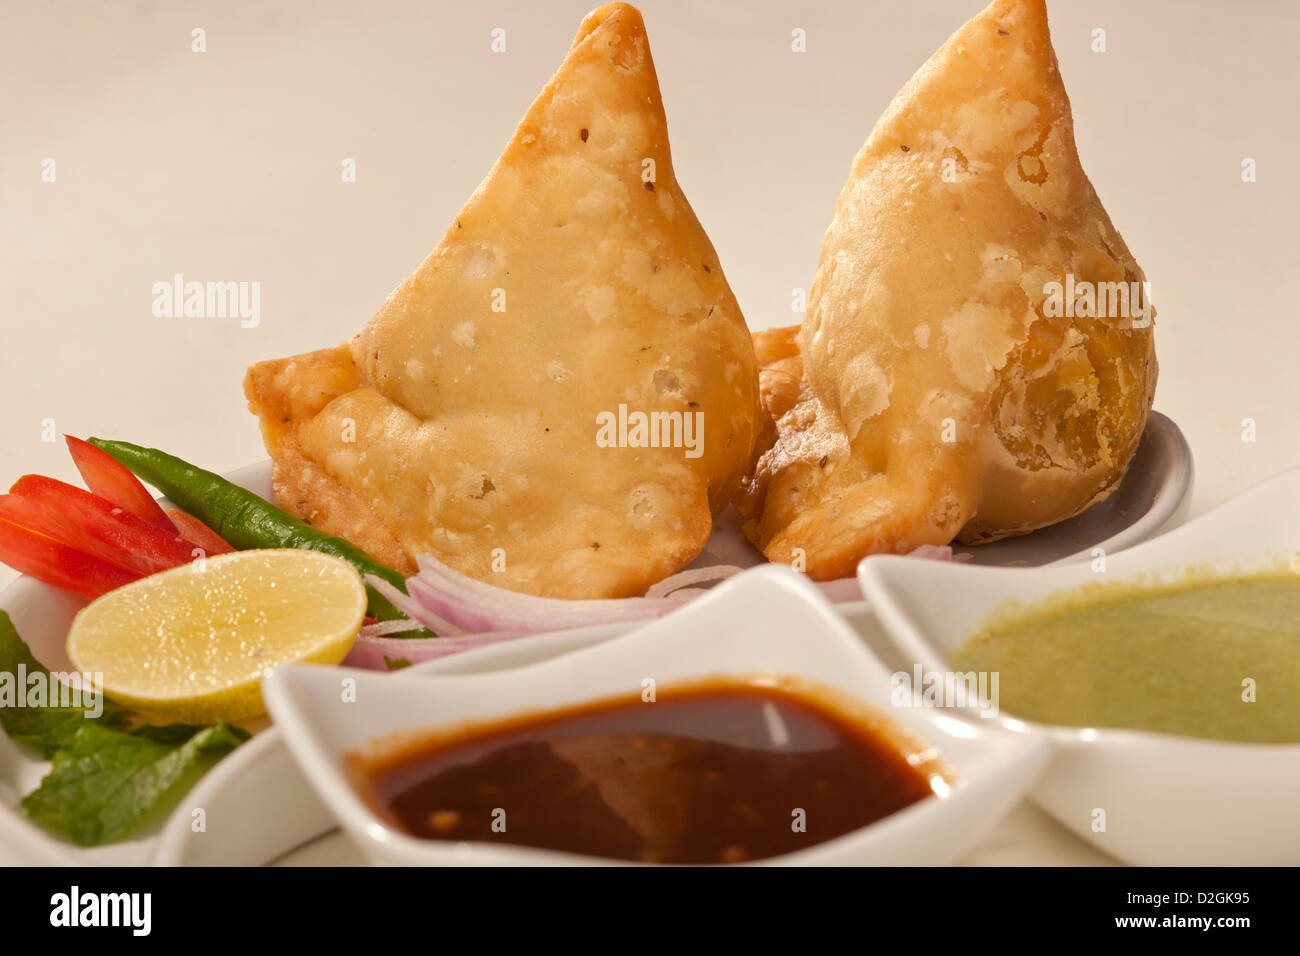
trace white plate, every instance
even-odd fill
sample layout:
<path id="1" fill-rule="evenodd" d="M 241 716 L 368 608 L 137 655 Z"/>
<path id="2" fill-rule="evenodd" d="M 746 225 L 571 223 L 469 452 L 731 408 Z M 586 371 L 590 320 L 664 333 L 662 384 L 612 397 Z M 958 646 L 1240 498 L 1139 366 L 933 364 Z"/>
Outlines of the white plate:
<path id="1" fill-rule="evenodd" d="M 1176 425 L 1168 417 L 1152 412 L 1141 444 L 1121 486 L 1105 501 L 1074 519 L 1029 535 L 970 549 L 975 563 L 1040 565 L 1088 558 L 1093 547 L 1105 547 L 1109 554 L 1149 537 L 1166 525 L 1180 520 L 1189 505 L 1193 471 L 1190 449 Z M 29 823 L 17 806 L 23 795 L 37 787 L 49 764 L 33 758 L 0 733 L 0 862 L 137 865 L 149 862 L 157 852 L 158 830 L 109 846 L 85 850 L 51 837 Z M 0 592 L 0 608 L 8 611 L 18 632 L 39 660 L 53 670 L 70 669 L 63 642 L 73 616 L 85 602 L 24 576 Z M 720 517 L 711 540 L 693 566 L 732 564 L 749 567 L 763 560 L 741 534 L 732 511 Z M 533 637 L 474 652 L 470 662 L 511 661 L 510 666 L 578 638 L 564 633 Z M 271 462 L 263 461 L 228 473 L 229 479 L 269 499 L 271 492 Z M 221 783 L 242 765 L 243 756 L 260 744 L 255 739 L 221 762 L 204 782 Z M 837 609 L 861 627 L 875 628 L 861 619 L 870 614 L 864 601 L 837 605 Z M 275 858 L 255 850 L 241 860 L 258 863 Z M 583 630 L 608 637 L 617 631 L 599 628 Z"/>

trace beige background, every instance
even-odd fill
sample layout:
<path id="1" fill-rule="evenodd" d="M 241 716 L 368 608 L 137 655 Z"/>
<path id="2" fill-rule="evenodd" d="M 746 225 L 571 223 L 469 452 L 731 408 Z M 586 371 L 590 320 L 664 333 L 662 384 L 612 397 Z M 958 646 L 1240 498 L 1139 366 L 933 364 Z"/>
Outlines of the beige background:
<path id="1" fill-rule="evenodd" d="M 0 420 L 0 483 L 29 471 L 75 477 L 63 446 L 41 443 L 43 419 L 73 434 L 121 437 L 167 449 L 219 472 L 265 457 L 239 386 L 248 363 L 341 342 L 357 330 L 387 294 L 426 254 L 495 158 L 527 105 L 561 59 L 589 0 L 374 3 L 33 3 L 5 0 L 0 7 L 0 264 L 4 415 Z M 1293 269 L 1300 194 L 1296 184 L 1300 3 L 1262 0 L 1057 0 L 1050 5 L 1055 43 L 1074 106 L 1081 155 L 1098 191 L 1153 284 L 1161 374 L 1156 406 L 1182 424 L 1198 460 L 1197 512 L 1300 460 Z M 944 39 L 979 8 L 979 0 L 798 2 L 644 0 L 643 8 L 668 110 L 677 175 L 710 234 L 752 327 L 792 323 L 791 290 L 811 282 L 821 237 L 852 158 L 891 96 Z M 235 319 L 155 319 L 150 286 L 178 272 L 197 280 L 259 281 L 262 288 L 262 325 L 245 331 Z M 1092 855 L 1024 805 L 982 848 L 986 861 L 1005 848 L 1034 844 L 1043 858 L 1090 860 Z M 490 53 L 489 31 L 507 29 L 507 53 Z M 339 182 L 344 157 L 357 161 L 358 183 Z M 791 29 L 807 30 L 807 53 L 790 52 Z M 1258 183 L 1240 182 L 1244 157 L 1257 161 Z M 207 53 L 189 50 L 194 27 L 206 29 Z M 1108 52 L 1090 52 L 1091 32 L 1106 29 Z M 1258 442 L 1240 440 L 1244 417 L 1258 422 Z M 39 180 L 45 157 L 57 161 L 57 183 Z"/>
<path id="2" fill-rule="evenodd" d="M 41 443 L 41 421 L 52 417 L 60 431 L 121 437 L 170 450 L 220 472 L 265 456 L 239 384 L 248 363 L 344 341 L 426 254 L 495 158 L 527 105 L 561 59 L 589 0 L 374 3 L 6 3 L 0 35 L 0 285 L 4 364 L 0 483 L 32 471 L 74 477 L 63 446 Z M 1198 460 L 1198 511 L 1285 467 L 1300 464 L 1300 431 L 1293 410 L 1297 318 L 1291 281 L 1300 198 L 1296 183 L 1300 4 L 1289 1 L 1057 0 L 1050 5 L 1054 42 L 1074 105 L 1080 152 L 1101 197 L 1153 283 L 1161 374 L 1156 406 L 1182 424 Z M 791 290 L 812 281 L 821 236 L 852 158 L 887 102 L 916 67 L 979 6 L 978 0 L 906 3 L 646 0 L 643 8 L 668 110 L 677 175 L 711 236 L 752 327 L 792 323 Z M 262 325 L 242 330 L 235 319 L 155 319 L 150 286 L 179 272 L 192 279 L 259 281 L 262 289 Z M 507 30 L 507 53 L 489 52 L 490 29 Z M 1257 160 L 1258 182 L 1241 183 L 1242 157 Z M 358 183 L 339 181 L 344 157 L 357 160 Z M 206 29 L 207 53 L 190 52 L 192 28 Z M 1107 53 L 1090 52 L 1091 30 L 1106 29 Z M 789 49 L 794 27 L 807 30 L 807 53 Z M 45 157 L 57 161 L 57 183 L 39 180 Z M 1242 443 L 1241 421 L 1258 422 L 1258 442 Z"/>

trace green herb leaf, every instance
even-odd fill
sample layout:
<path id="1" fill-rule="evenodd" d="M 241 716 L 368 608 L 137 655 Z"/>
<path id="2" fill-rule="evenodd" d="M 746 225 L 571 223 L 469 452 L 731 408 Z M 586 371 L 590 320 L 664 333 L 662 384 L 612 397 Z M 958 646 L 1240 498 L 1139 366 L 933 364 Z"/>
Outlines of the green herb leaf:
<path id="1" fill-rule="evenodd" d="M 103 697 L 100 716 L 90 717 L 86 707 L 29 706 L 28 684 L 45 683 L 46 692 L 51 688 L 49 671 L 36 660 L 4 611 L 0 611 L 0 727 L 14 740 L 31 747 L 54 764 L 38 789 L 23 799 L 22 807 L 34 822 L 85 847 L 110 842 L 125 836 L 148 818 L 167 810 L 217 761 L 249 737 L 248 733 L 224 722 L 205 728 L 181 724 L 132 726 L 132 714 L 123 707 Z"/>
<path id="2" fill-rule="evenodd" d="M 387 667 L 390 671 L 403 669 L 411 666 L 412 662 L 408 659 L 404 658 L 391 658 L 384 654 L 384 660 Z"/>
<path id="3" fill-rule="evenodd" d="M 104 844 L 125 836 L 147 818 L 171 808 L 179 797 L 221 758 L 247 739 L 248 734 L 223 722 L 193 733 L 181 746 L 151 738 L 156 728 L 133 733 L 114 730 L 87 720 L 68 743 L 55 753 L 51 773 L 44 778 L 39 788 L 21 801 L 24 811 L 36 823 L 83 846 Z M 179 724 L 165 729 L 174 735 Z"/>
<path id="4" fill-rule="evenodd" d="M 103 727 L 118 728 L 126 723 L 128 716 L 127 710 L 103 697 L 102 714 L 97 718 L 88 717 L 86 707 L 26 706 L 27 692 L 34 674 L 47 691 L 50 687 L 48 670 L 36 660 L 25 643 L 20 639 L 7 613 L 0 610 L 0 728 L 15 741 L 35 749 L 46 759 L 51 758 L 57 749 L 69 742 L 82 726 L 93 719 Z"/>

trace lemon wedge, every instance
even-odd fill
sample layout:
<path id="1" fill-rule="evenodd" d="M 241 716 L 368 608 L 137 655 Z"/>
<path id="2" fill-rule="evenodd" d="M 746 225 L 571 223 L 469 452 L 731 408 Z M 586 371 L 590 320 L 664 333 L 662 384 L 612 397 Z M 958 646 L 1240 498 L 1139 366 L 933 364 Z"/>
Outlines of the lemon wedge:
<path id="1" fill-rule="evenodd" d="M 287 662 L 340 663 L 354 642 L 365 615 L 366 593 L 356 569 L 341 559 L 314 550 L 247 550 L 211 557 L 138 580 L 99 597 L 76 615 L 67 638 L 67 655 L 77 670 L 90 675 L 110 698 L 152 719 L 206 724 L 221 718 L 236 723 L 265 714 L 259 680 L 268 669 Z"/>

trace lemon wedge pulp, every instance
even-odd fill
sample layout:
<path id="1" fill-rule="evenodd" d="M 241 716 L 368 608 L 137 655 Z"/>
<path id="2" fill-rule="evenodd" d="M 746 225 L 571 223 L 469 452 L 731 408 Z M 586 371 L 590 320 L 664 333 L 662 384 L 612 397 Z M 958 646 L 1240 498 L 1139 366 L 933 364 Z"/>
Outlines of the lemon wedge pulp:
<path id="1" fill-rule="evenodd" d="M 100 596 L 76 615 L 67 638 L 67 656 L 78 671 L 92 676 L 108 697 L 152 719 L 206 724 L 220 718 L 235 723 L 264 714 L 259 679 L 272 666 L 289 662 L 339 663 L 353 644 L 364 617 L 367 596 L 357 571 L 344 560 L 311 550 L 244 550 L 216 556 L 147 577 Z"/>

